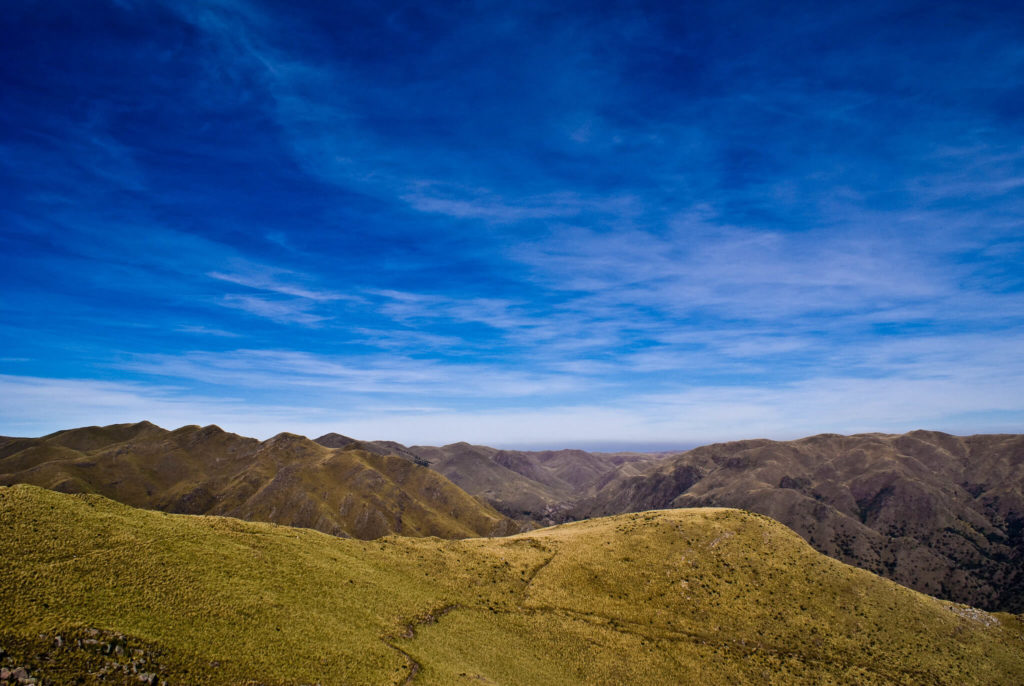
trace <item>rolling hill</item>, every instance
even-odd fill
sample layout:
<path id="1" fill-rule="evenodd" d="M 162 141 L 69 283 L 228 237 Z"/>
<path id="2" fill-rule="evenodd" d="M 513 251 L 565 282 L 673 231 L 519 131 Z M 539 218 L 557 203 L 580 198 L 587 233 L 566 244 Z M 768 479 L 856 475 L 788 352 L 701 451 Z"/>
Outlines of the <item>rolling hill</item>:
<path id="1" fill-rule="evenodd" d="M 375 541 L 340 539 L 314 531 L 217 517 L 176 515 L 132 508 L 95 495 L 72 495 L 22 485 L 0 489 L 0 517 L 5 573 L 0 579 L 0 666 L 7 672 L 56 683 L 279 684 L 764 684 L 1007 684 L 1024 682 L 1024 624 L 1018 616 L 988 613 L 928 597 L 815 552 L 797 534 L 762 516 L 728 509 L 669 510 L 594 519 L 497 539 L 448 540 L 391 536 Z"/>
<path id="2" fill-rule="evenodd" d="M 516 524 L 463 491 L 436 472 L 401 458 L 358 450 L 329 449 L 300 436 L 282 433 L 264 442 L 223 431 L 215 426 L 187 426 L 170 432 L 147 422 L 65 430 L 37 439 L 0 439 L 0 484 L 28 483 L 68 493 L 98 493 L 129 505 L 178 513 L 222 515 L 316 529 L 330 534 L 368 539 L 394 533 L 452 538 L 507 534 L 519 529 Z"/>
<path id="3" fill-rule="evenodd" d="M 752 440 L 704 446 L 670 458 L 647 475 L 619 478 L 574 511 L 577 518 L 659 508 L 709 506 L 737 507 L 767 515 L 794 529 L 821 553 L 882 575 L 919 591 L 992 610 L 1024 612 L 1024 435 L 983 435 L 959 437 L 937 432 L 917 431 L 902 435 L 868 434 L 849 436 L 825 434 L 787 442 Z"/>

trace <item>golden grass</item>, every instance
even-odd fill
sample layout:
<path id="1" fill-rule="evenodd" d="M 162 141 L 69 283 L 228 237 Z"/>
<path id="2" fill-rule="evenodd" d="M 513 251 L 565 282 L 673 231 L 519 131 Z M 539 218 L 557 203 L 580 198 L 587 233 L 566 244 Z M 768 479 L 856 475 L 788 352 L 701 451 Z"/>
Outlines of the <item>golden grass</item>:
<path id="1" fill-rule="evenodd" d="M 325 533 L 371 539 L 391 533 L 450 538 L 509 534 L 520 528 L 488 505 L 461 490 L 442 475 L 400 457 L 378 455 L 358 450 L 332 450 L 294 434 L 280 434 L 264 442 L 226 432 L 215 426 L 186 426 L 171 432 L 144 422 L 67 430 L 37 439 L 0 439 L 0 485 L 26 483 L 68 493 L 96 493 L 129 505 L 178 513 L 219 515 L 316 529 Z"/>
<path id="2" fill-rule="evenodd" d="M 1024 683 L 1024 624 L 1015 616 L 953 612 L 950 605 L 817 554 L 793 532 L 769 519 L 732 509 L 672 510 L 618 516 L 543 529 L 504 539 L 385 538 L 375 541 L 342 540 L 313 531 L 223 518 L 175 515 L 135 509 L 95 496 L 70 496 L 29 486 L 0 488 L 0 548 L 3 552 L 0 646 L 15 660 L 32 661 L 40 640 L 81 635 L 82 626 L 118 632 L 159 658 L 160 675 L 171 683 L 458 684 L 951 683 Z M 66 645 L 51 665 L 37 659 L 32 668 L 61 684 L 88 675 L 85 657 L 76 661 Z"/>

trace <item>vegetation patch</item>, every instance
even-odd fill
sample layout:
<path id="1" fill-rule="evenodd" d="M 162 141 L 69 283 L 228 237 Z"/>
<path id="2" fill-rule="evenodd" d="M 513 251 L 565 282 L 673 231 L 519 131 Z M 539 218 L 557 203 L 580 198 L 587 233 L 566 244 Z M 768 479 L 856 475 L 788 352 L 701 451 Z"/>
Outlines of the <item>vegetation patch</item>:
<path id="1" fill-rule="evenodd" d="M 815 553 L 798 535 L 766 517 L 728 509 L 670 510 L 617 516 L 542 529 L 508 538 L 452 540 L 390 536 L 374 541 L 340 539 L 309 530 L 216 517 L 175 515 L 132 508 L 94 495 L 69 495 L 22 485 L 0 489 L 0 521 L 5 569 L 0 586 L 2 666 L 22 669 L 39 683 L 298 684 L 430 684 L 931 683 L 1021 683 L 1024 679 L 1024 625 L 1014 616 L 955 607 Z"/>

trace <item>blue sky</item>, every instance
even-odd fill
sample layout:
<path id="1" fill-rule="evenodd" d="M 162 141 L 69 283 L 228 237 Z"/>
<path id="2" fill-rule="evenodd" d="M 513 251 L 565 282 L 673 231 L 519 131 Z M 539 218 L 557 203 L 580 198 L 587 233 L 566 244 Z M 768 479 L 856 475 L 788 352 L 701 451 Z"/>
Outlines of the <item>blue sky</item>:
<path id="1" fill-rule="evenodd" d="M 501 446 L 666 447 L 759 436 L 783 439 L 820 432 L 903 431 L 924 427 L 959 433 L 1024 431 L 1024 8 L 1013 2 L 704 3 L 310 2 L 19 1 L 0 14 L 0 434 L 37 435 L 73 426 L 149 419 L 165 426 L 212 423 L 259 438 L 284 430 L 436 444 L 465 440 Z"/>

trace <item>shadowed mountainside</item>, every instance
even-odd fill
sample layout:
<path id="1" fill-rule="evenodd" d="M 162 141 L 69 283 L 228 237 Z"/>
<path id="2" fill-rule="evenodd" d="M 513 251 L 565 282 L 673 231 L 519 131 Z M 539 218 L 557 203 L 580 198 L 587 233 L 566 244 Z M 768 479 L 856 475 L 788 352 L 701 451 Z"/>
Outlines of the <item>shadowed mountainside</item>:
<path id="1" fill-rule="evenodd" d="M 23 485 L 0 489 L 0 528 L 4 533 L 5 575 L 0 576 L 1 668 L 51 683 L 298 684 L 642 684 L 1007 684 L 1024 682 L 1024 622 L 1010 614 L 994 615 L 931 598 L 816 553 L 793 532 L 766 517 L 725 509 L 670 510 L 578 522 L 506 538 L 449 541 L 392 536 L 375 541 L 344 540 L 313 531 L 216 517 L 182 516 L 131 508 L 97 496 L 68 495 Z"/>
<path id="2" fill-rule="evenodd" d="M 662 508 L 708 506 L 737 507 L 767 515 L 794 529 L 820 552 L 882 575 L 919 591 L 984 608 L 1024 612 L 1024 435 L 982 435 L 959 437 L 937 432 L 917 431 L 902 435 L 867 434 L 848 436 L 825 434 L 792 441 L 749 440 L 704 446 L 670 458 L 647 475 L 619 478 L 572 512 L 583 517 Z"/>
<path id="3" fill-rule="evenodd" d="M 354 446 L 371 452 L 400 456 L 431 467 L 468 492 L 485 500 L 502 513 L 520 521 L 546 525 L 564 522 L 570 518 L 568 512 L 579 499 L 593 496 L 606 484 L 614 479 L 642 474 L 661 459 L 661 455 L 637 453 L 592 453 L 580 450 L 521 451 L 500 449 L 461 442 L 440 447 L 424 446 L 407 446 L 391 441 L 359 441 L 334 433 L 314 439 L 317 443 L 332 447 Z"/>
<path id="4" fill-rule="evenodd" d="M 63 492 L 97 493 L 133 506 L 187 514 L 212 514 L 311 528 L 330 534 L 368 539 L 394 533 L 452 538 L 511 534 L 518 526 L 435 472 L 404 459 L 365 451 L 329 449 L 300 436 L 283 433 L 265 441 L 239 436 L 214 427 L 187 426 L 170 432 L 147 422 L 65 430 L 38 439 L 0 438 L 0 484 L 28 483 Z"/>

